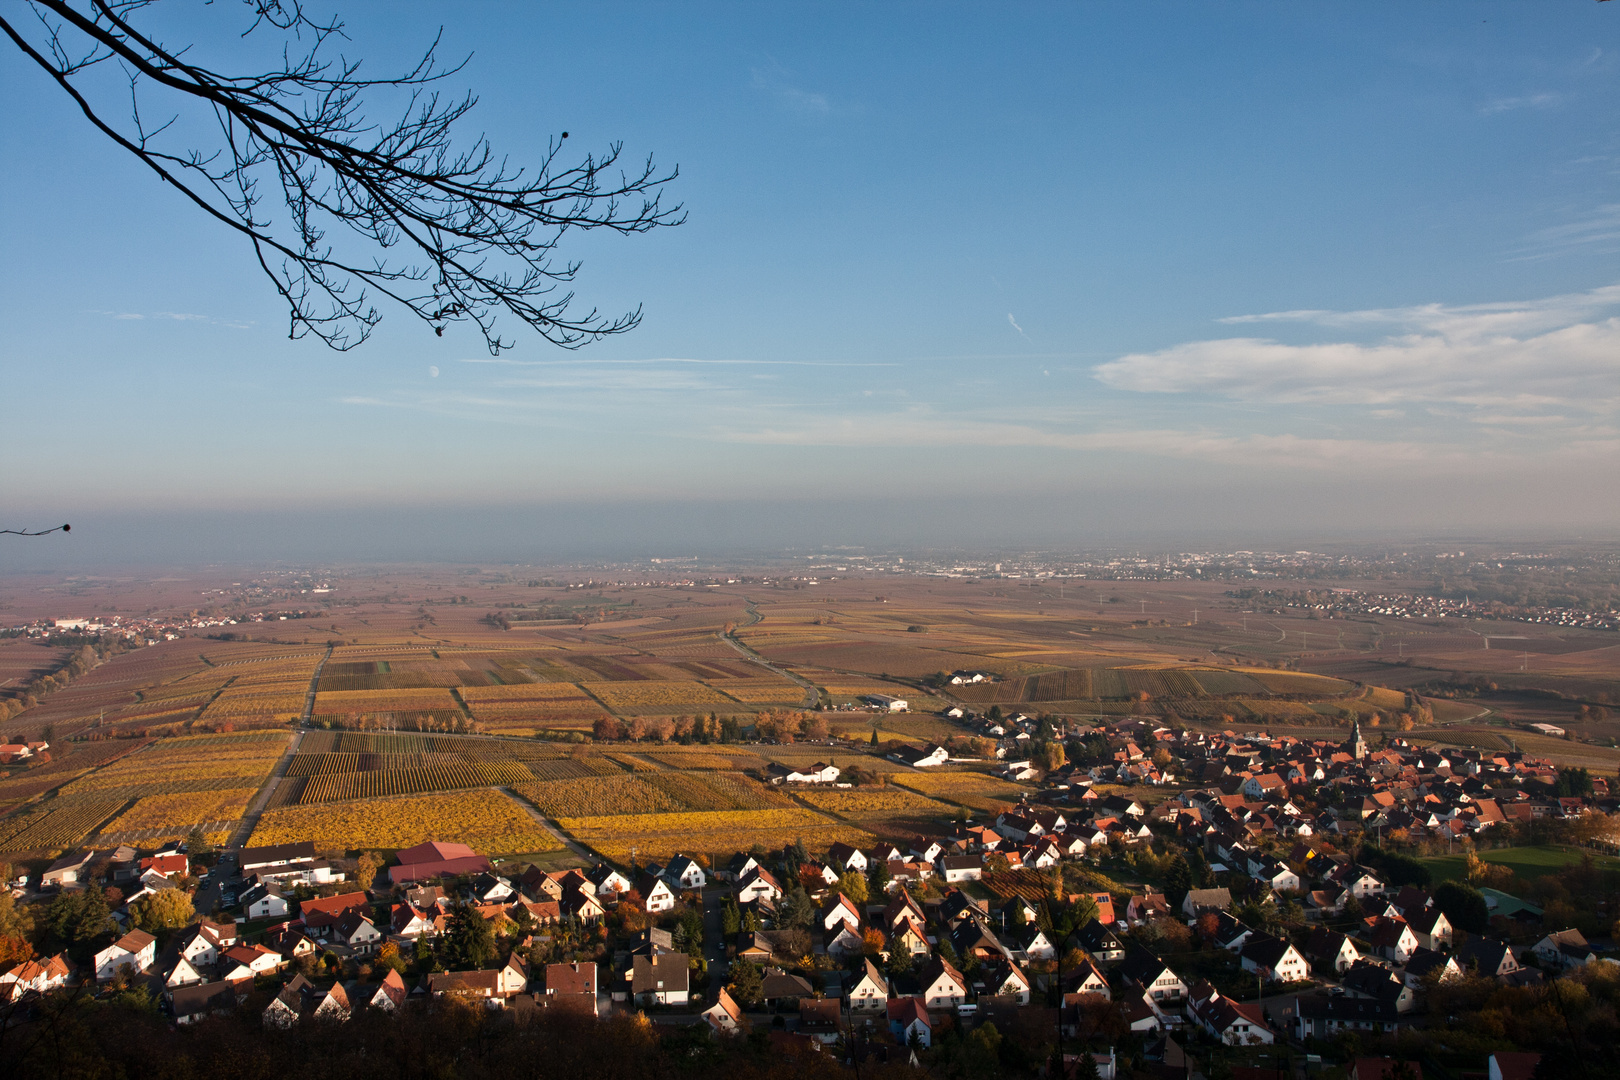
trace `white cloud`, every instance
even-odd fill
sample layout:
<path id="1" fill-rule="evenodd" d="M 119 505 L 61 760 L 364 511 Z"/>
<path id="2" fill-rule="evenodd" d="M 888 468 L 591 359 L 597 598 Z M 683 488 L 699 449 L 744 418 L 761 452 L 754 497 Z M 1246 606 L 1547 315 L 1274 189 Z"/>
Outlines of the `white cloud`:
<path id="1" fill-rule="evenodd" d="M 768 93 L 787 109 L 805 116 L 825 116 L 832 112 L 833 106 L 828 96 L 821 93 L 806 91 L 793 84 L 792 74 L 773 59 L 768 66 L 751 69 L 752 82 L 755 89 Z"/>
<path id="2" fill-rule="evenodd" d="M 1551 407 L 1604 411 L 1620 406 L 1620 318 L 1605 314 L 1620 306 L 1620 285 L 1528 302 L 1451 306 L 1439 304 L 1348 312 L 1294 311 L 1235 317 L 1221 321 L 1231 324 L 1302 322 L 1338 330 L 1393 331 L 1375 340 L 1291 344 L 1269 338 L 1249 337 L 1194 341 L 1155 352 L 1129 355 L 1094 367 L 1095 378 L 1114 388 L 1145 393 L 1205 393 L 1251 402 L 1389 405 L 1410 402 L 1438 402 L 1527 411 Z"/>
<path id="3" fill-rule="evenodd" d="M 1519 253 L 1522 258 L 1543 257 L 1573 248 L 1596 246 L 1603 250 L 1612 250 L 1620 246 L 1620 203 L 1602 204 L 1578 220 L 1540 230 L 1530 237 L 1525 248 Z"/>
<path id="4" fill-rule="evenodd" d="M 1561 95 L 1549 92 L 1542 92 L 1521 96 L 1498 98 L 1482 106 L 1480 111 L 1487 116 L 1503 112 L 1529 108 L 1543 109 L 1553 107 L 1562 101 Z"/>

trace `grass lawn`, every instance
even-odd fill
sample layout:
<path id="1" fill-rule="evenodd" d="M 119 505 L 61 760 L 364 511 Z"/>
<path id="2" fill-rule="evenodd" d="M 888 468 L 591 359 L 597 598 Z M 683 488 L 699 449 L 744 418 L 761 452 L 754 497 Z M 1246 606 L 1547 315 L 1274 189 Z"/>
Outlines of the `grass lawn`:
<path id="1" fill-rule="evenodd" d="M 511 872 L 523 864 L 532 864 L 547 872 L 586 867 L 589 863 L 568 849 L 563 850 L 502 856 L 498 861 L 497 871 L 505 873 Z"/>
<path id="2" fill-rule="evenodd" d="M 1582 849 L 1544 846 L 1508 848 L 1479 852 L 1481 861 L 1510 866 L 1519 878 L 1529 880 L 1554 872 L 1565 865 L 1581 862 Z M 1433 873 L 1436 883 L 1448 879 L 1461 881 L 1465 872 L 1466 855 L 1459 853 L 1419 860 Z M 1620 859 L 1607 856 L 1594 856 L 1595 862 L 1600 869 L 1620 871 Z"/>

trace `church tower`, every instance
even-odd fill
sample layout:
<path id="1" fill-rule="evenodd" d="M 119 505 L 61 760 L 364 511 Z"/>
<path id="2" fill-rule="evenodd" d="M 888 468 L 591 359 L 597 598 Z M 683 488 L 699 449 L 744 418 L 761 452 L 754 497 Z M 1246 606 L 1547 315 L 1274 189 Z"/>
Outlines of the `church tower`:
<path id="1" fill-rule="evenodd" d="M 1345 748 L 1352 757 L 1358 761 L 1364 760 L 1368 752 L 1368 747 L 1360 729 L 1359 715 L 1354 721 L 1351 736 Z"/>

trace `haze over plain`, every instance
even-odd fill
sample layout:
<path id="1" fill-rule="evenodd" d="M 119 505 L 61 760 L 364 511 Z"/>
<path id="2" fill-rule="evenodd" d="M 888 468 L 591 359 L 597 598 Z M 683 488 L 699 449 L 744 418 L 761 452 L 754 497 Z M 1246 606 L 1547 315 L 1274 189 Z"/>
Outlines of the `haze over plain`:
<path id="1" fill-rule="evenodd" d="M 1605 532 L 1620 521 L 1620 267 L 1616 11 L 1602 5 L 1363 6 L 1335 12 L 1282 5 L 1058 7 L 609 7 L 557 12 L 494 3 L 458 10 L 443 32 L 446 56 L 473 55 L 459 82 L 482 97 L 471 126 L 521 162 L 562 129 L 581 152 L 623 139 L 628 155 L 678 165 L 688 224 L 647 237 L 575 239 L 582 298 L 610 312 L 645 304 L 640 330 L 569 354 L 526 335 L 498 359 L 456 327 L 439 339 L 395 310 L 369 345 L 343 355 L 285 337 L 285 318 L 246 250 L 86 126 L 57 88 L 18 63 L 0 70 L 10 114 L 0 137 L 0 308 L 8 438 L 0 449 L 0 504 L 23 524 L 74 520 L 73 561 L 288 557 L 473 558 L 799 543 L 1027 543 L 1164 534 L 1366 535 L 1419 531 Z M 433 4 L 345 5 L 353 51 L 377 71 L 407 63 L 448 16 Z M 241 50 L 235 11 L 178 3 L 159 14 L 215 55 Z M 61 547 L 5 552 L 13 568 L 59 564 Z"/>

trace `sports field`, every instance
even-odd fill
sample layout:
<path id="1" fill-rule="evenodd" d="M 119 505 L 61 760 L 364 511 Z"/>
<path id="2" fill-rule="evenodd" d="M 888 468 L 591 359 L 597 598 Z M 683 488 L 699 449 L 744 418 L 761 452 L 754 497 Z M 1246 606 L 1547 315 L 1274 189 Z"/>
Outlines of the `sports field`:
<path id="1" fill-rule="evenodd" d="M 1491 850 L 1477 853 L 1481 861 L 1510 867 L 1518 878 L 1529 880 L 1557 871 L 1567 865 L 1579 863 L 1585 853 L 1582 849 L 1544 846 L 1528 846 Z M 1463 880 L 1466 863 L 1466 854 L 1454 854 L 1423 859 L 1419 861 L 1432 872 L 1436 883 L 1446 880 Z M 1593 853 L 1594 863 L 1601 869 L 1620 872 L 1620 858 Z"/>

